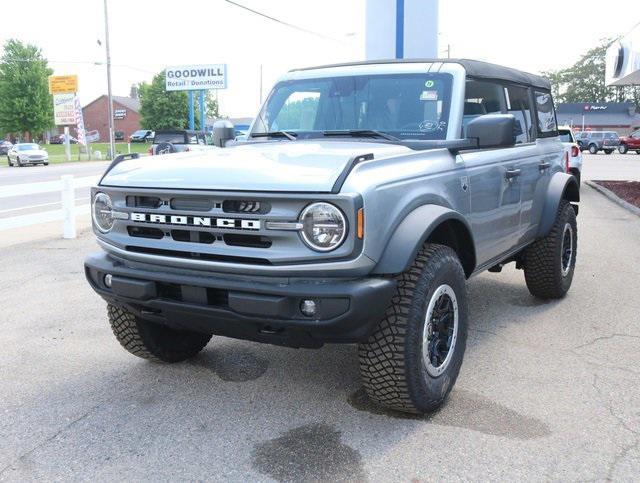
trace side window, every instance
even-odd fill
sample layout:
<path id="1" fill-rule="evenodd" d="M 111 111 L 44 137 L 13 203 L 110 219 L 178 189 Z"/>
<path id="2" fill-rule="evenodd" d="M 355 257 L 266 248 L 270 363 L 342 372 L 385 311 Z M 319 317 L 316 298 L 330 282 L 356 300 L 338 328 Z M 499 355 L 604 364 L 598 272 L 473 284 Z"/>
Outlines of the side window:
<path id="1" fill-rule="evenodd" d="M 529 93 L 527 88 L 519 86 L 508 86 L 504 88 L 506 97 L 507 113 L 514 115 L 516 122 L 515 132 L 516 140 L 516 145 L 533 141 L 533 134 L 531 109 Z"/>
<path id="2" fill-rule="evenodd" d="M 320 97 L 320 92 L 295 92 L 286 99 L 271 126 L 271 130 L 313 130 L 314 128 Z"/>
<path id="3" fill-rule="evenodd" d="M 466 126 L 472 119 L 485 114 L 506 112 L 506 106 L 503 86 L 499 84 L 485 81 L 467 80 L 465 90 L 463 121 L 463 135 L 465 135 Z"/>
<path id="4" fill-rule="evenodd" d="M 557 135 L 556 117 L 551 94 L 548 92 L 535 91 L 534 93 L 538 122 L 538 133 L 540 137 L 545 137 Z"/>

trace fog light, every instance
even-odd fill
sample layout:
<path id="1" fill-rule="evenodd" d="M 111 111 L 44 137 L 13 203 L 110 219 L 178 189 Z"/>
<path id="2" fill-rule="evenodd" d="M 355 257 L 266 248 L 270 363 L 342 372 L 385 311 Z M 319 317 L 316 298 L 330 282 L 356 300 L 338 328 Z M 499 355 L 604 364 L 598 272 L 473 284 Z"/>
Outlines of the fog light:
<path id="1" fill-rule="evenodd" d="M 300 305 L 300 309 L 302 313 L 306 316 L 310 317 L 316 315 L 317 310 L 317 306 L 316 301 L 307 299 L 308 300 L 303 300 Z"/>
<path id="2" fill-rule="evenodd" d="M 106 274 L 104 277 L 104 283 L 106 287 L 111 288 L 112 286 L 112 275 L 110 274 Z"/>

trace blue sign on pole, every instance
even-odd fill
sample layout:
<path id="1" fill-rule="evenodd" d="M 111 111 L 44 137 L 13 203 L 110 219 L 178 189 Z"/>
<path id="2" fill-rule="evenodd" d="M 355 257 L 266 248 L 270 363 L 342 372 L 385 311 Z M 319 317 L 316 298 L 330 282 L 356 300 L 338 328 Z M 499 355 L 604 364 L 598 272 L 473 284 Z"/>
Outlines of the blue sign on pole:
<path id="1" fill-rule="evenodd" d="M 195 127 L 195 122 L 194 101 L 194 94 L 192 90 L 188 90 L 189 108 L 189 129 L 194 131 Z"/>
<path id="2" fill-rule="evenodd" d="M 404 0 L 396 0 L 396 42 L 395 57 L 398 59 L 402 59 L 404 56 Z"/>
<path id="3" fill-rule="evenodd" d="M 206 129 L 205 107 L 205 90 L 200 90 L 199 104 L 200 114 L 200 130 L 204 132 Z"/>

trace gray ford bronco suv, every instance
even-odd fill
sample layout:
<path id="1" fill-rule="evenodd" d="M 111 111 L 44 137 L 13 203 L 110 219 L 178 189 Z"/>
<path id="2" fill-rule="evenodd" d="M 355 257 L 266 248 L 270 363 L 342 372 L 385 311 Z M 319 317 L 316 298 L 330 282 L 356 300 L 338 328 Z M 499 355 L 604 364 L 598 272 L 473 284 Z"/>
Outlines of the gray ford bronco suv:
<path id="1" fill-rule="evenodd" d="M 93 227 L 103 252 L 90 255 L 85 262 L 86 276 L 93 289 L 107 301 L 108 318 L 116 338 L 132 354 L 155 361 L 176 362 L 192 357 L 206 346 L 213 334 L 294 347 L 316 348 L 326 343 L 357 343 L 361 376 L 369 398 L 392 409 L 418 413 L 432 411 L 444 401 L 455 382 L 463 360 L 469 320 L 466 279 L 485 270 L 498 272 L 510 261 L 523 270 L 527 287 L 536 298 L 562 298 L 571 286 L 576 260 L 579 189 L 575 178 L 563 172 L 563 155 L 549 83 L 541 77 L 478 61 L 436 59 L 356 63 L 290 71 L 275 85 L 250 129 L 246 142 L 225 142 L 235 135 L 229 125 L 217 129 L 217 149 L 114 161 L 92 192 Z"/>

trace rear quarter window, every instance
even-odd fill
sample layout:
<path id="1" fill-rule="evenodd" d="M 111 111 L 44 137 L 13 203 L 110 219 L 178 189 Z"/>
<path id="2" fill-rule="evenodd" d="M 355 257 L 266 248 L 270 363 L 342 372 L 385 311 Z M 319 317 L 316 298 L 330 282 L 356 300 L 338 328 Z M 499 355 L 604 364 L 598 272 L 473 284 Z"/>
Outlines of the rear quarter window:
<path id="1" fill-rule="evenodd" d="M 548 137 L 557 135 L 557 124 L 555 111 L 552 97 L 550 92 L 536 91 L 535 90 L 534 95 L 536 107 L 536 112 L 538 120 L 538 133 L 539 137 Z"/>

